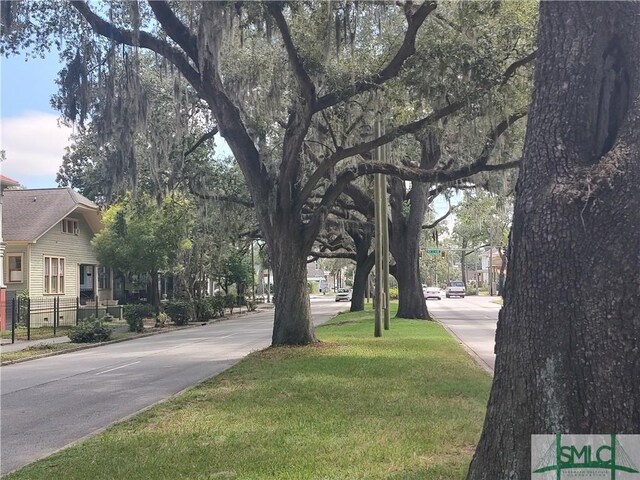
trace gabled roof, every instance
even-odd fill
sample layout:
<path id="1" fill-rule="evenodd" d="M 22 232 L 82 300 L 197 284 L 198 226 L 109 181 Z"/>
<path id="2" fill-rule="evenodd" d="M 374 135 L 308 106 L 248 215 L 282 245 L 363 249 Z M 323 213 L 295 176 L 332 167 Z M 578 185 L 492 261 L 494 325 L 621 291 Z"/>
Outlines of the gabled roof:
<path id="1" fill-rule="evenodd" d="M 69 215 L 75 212 L 82 214 L 94 232 L 100 231 L 101 226 L 99 208 L 96 204 L 70 188 L 50 188 L 48 189 L 9 190 L 3 191 L 3 208 L 2 229 L 4 241 L 19 241 L 32 242 L 36 241 L 56 224 Z"/>
<path id="2" fill-rule="evenodd" d="M 19 186 L 20 184 L 19 182 L 7 176 L 0 174 L 0 184 L 2 187 L 6 187 Z"/>

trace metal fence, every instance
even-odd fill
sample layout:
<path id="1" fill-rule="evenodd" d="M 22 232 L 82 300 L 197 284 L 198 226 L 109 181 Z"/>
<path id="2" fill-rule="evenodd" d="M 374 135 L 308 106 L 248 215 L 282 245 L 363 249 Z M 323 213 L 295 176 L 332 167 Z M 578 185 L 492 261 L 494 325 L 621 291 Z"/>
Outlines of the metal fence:
<path id="1" fill-rule="evenodd" d="M 71 328 L 77 325 L 79 320 L 91 317 L 97 318 L 106 314 L 105 307 L 100 307 L 97 297 L 84 305 L 80 305 L 80 298 L 55 296 L 47 297 L 24 297 L 19 295 L 12 298 L 7 298 L 6 307 L 6 330 L 1 333 L 5 339 L 10 335 L 12 344 L 17 340 L 27 340 L 65 336 Z"/>

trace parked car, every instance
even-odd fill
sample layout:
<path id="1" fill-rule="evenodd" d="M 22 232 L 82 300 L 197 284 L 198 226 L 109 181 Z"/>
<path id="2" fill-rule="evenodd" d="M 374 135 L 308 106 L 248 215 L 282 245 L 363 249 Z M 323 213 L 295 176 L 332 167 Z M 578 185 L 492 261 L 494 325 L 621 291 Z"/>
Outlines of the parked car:
<path id="1" fill-rule="evenodd" d="M 442 293 L 439 287 L 429 287 L 423 286 L 423 292 L 425 300 L 430 298 L 434 298 L 440 301 L 442 297 Z"/>
<path id="2" fill-rule="evenodd" d="M 466 293 L 464 283 L 461 281 L 451 281 L 446 289 L 446 297 L 449 298 L 456 296 L 464 298 Z"/>
<path id="3" fill-rule="evenodd" d="M 352 299 L 352 290 L 347 288 L 339 288 L 336 293 L 335 299 L 336 303 L 342 300 L 351 301 Z"/>

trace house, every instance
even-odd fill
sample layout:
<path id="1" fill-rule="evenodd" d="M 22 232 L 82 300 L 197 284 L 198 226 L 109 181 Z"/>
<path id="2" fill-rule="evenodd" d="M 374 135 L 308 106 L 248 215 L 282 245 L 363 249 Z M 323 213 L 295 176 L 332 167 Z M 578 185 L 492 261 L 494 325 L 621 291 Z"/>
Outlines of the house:
<path id="1" fill-rule="evenodd" d="M 50 188 L 46 189 L 8 190 L 4 192 L 3 204 L 2 231 L 6 247 L 4 257 L 4 276 L 8 295 L 27 290 L 31 298 L 59 296 L 64 299 L 79 299 L 81 303 L 97 297 L 103 300 L 112 298 L 112 283 L 109 269 L 99 267 L 96 251 L 91 244 L 92 237 L 102 228 L 100 212 L 96 204 L 69 188 Z"/>
<path id="2" fill-rule="evenodd" d="M 6 286 L 4 282 L 4 257 L 5 245 L 3 240 L 2 225 L 3 192 L 6 188 L 19 186 L 19 182 L 4 175 L 0 174 L 0 329 L 4 330 L 6 323 Z"/>

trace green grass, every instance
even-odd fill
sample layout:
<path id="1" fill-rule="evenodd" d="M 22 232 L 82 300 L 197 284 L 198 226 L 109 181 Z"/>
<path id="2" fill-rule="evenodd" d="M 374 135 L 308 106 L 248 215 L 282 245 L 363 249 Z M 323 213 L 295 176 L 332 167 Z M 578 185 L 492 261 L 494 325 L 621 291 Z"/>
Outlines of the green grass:
<path id="1" fill-rule="evenodd" d="M 95 437 L 8 476 L 7 480 L 30 479 L 196 479 L 390 479 L 451 480 L 464 478 L 481 426 L 491 381 L 440 326 L 430 322 L 392 319 L 392 329 L 381 338 L 373 338 L 372 314 L 368 313 L 342 314 L 317 331 L 323 343 L 317 346 L 274 348 L 255 353 L 226 372 Z"/>

